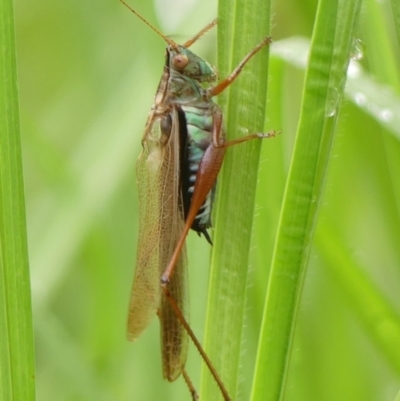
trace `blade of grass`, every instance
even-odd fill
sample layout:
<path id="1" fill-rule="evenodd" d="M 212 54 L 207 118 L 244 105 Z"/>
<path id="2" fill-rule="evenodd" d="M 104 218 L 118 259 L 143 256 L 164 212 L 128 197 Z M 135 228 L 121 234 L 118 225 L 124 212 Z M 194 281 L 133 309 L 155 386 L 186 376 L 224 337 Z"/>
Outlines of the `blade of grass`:
<path id="1" fill-rule="evenodd" d="M 399 103 L 396 104 L 390 97 L 390 91 L 400 93 L 400 76 L 399 72 L 400 64 L 398 58 L 399 50 L 393 46 L 396 41 L 393 33 L 387 28 L 391 22 L 387 15 L 389 7 L 370 0 L 365 2 L 367 11 L 363 20 L 365 25 L 363 29 L 367 51 L 366 55 L 371 73 L 376 77 L 379 82 L 383 83 L 385 97 L 389 103 L 389 107 L 384 109 L 377 109 L 378 118 L 384 122 L 388 120 L 393 125 L 399 126 L 397 119 L 399 119 L 400 111 Z M 400 171 L 400 164 L 398 153 L 400 148 L 398 140 L 386 135 L 389 131 L 385 129 L 381 131 L 385 146 L 387 163 L 392 184 L 393 191 L 396 197 L 397 209 L 397 216 L 392 216 L 396 227 L 400 226 L 400 189 L 397 184 Z M 395 230 L 392 236 L 397 236 L 399 231 Z M 371 34 L 373 30 L 376 34 Z"/>
<path id="2" fill-rule="evenodd" d="M 33 338 L 26 228 L 21 152 L 19 132 L 19 117 L 13 7 L 13 0 L 5 0 L 0 3 L 0 85 L 1 89 L 0 94 L 0 245 L 0 384 L 0 400 L 30 401 L 35 399 L 34 363 Z"/>
<path id="3" fill-rule="evenodd" d="M 363 39 L 365 43 L 366 51 L 365 55 L 368 61 L 369 67 L 371 71 L 381 82 L 391 86 L 397 90 L 400 90 L 400 81 L 398 53 L 395 50 L 393 45 L 395 41 L 394 35 L 386 28 L 391 21 L 387 17 L 388 6 L 372 0 L 369 0 L 364 2 L 366 11 L 363 21 L 364 25 L 363 34 Z"/>
<path id="4" fill-rule="evenodd" d="M 366 113 L 376 120 L 382 127 L 387 129 L 389 134 L 393 135 L 397 141 L 400 139 L 400 107 L 400 98 L 393 89 L 377 81 L 373 75 L 364 70 L 360 63 L 351 59 L 349 67 L 345 90 L 346 97 Z M 306 38 L 292 37 L 275 43 L 272 47 L 272 54 L 299 68 L 306 68 L 306 61 L 309 50 L 309 42 Z"/>
<path id="5" fill-rule="evenodd" d="M 259 154 L 261 143 L 256 140 L 228 150 L 219 184 L 216 223 L 210 281 L 205 339 L 205 347 L 233 399 L 237 399 L 238 383 L 244 313 L 250 238 L 251 234 Z M 249 1 L 220 1 L 219 6 L 218 44 L 219 52 L 219 70 L 221 78 L 226 77 L 251 49 L 259 43 L 269 33 L 270 11 L 270 2 L 263 0 Z M 268 72 L 268 49 L 263 49 L 246 65 L 237 81 L 219 98 L 219 102 L 223 107 L 225 124 L 229 138 L 244 136 L 248 132 L 261 132 L 264 121 Z M 204 399 L 211 400 L 220 399 L 213 379 L 203 370 L 201 394 Z"/>
<path id="6" fill-rule="evenodd" d="M 394 22 L 397 34 L 398 43 L 400 44 L 400 3 L 396 0 L 392 0 L 391 2 L 394 19 Z"/>
<path id="7" fill-rule="evenodd" d="M 316 243 L 321 256 L 326 260 L 333 278 L 340 282 L 340 286 L 345 292 L 352 309 L 355 309 L 356 313 L 368 334 L 397 372 L 400 372 L 400 350 L 398 346 L 398 342 L 400 337 L 400 316 L 394 305 L 388 299 L 376 283 L 366 272 L 364 266 L 361 266 L 355 259 L 350 250 L 347 249 L 341 238 L 336 235 L 331 228 L 332 225 L 325 224 L 318 232 L 316 236 Z"/>
<path id="8" fill-rule="evenodd" d="M 252 400 L 282 400 L 284 392 L 284 388 L 296 313 L 301 291 L 302 281 L 307 264 L 313 232 L 329 159 L 338 111 L 343 93 L 351 46 L 361 1 L 341 1 L 320 0 L 318 7 L 312 42 L 311 51 L 303 95 L 302 108 L 295 147 L 285 194 L 279 229 L 275 247 L 259 346 L 255 378 L 253 385 Z"/>

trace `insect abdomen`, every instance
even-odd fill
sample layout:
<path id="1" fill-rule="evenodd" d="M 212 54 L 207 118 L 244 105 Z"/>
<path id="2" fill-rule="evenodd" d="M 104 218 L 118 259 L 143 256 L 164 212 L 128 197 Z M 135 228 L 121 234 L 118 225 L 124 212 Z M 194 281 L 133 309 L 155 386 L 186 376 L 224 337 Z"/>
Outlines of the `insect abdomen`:
<path id="1" fill-rule="evenodd" d="M 185 106 L 181 106 L 178 112 L 181 143 L 181 184 L 184 214 L 186 219 L 189 210 L 197 173 L 201 160 L 206 150 L 210 145 L 212 141 L 212 116 L 210 107 L 201 107 Z M 208 241 L 212 242 L 206 230 L 211 226 L 211 213 L 214 194 L 214 187 L 207 196 L 197 215 L 191 228 L 198 233 L 203 233 Z"/>

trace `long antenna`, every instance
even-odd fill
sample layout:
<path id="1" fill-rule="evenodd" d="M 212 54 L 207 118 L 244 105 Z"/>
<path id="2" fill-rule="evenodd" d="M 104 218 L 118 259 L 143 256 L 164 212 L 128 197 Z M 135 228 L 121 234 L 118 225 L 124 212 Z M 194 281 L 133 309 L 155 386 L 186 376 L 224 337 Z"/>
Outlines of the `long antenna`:
<path id="1" fill-rule="evenodd" d="M 124 5 L 132 12 L 141 20 L 154 31 L 160 36 L 171 46 L 175 49 L 177 50 L 178 49 L 178 45 L 171 39 L 166 36 L 162 33 L 137 12 L 123 0 L 118 0 Z"/>
<path id="2" fill-rule="evenodd" d="M 187 48 L 193 44 L 196 41 L 203 35 L 217 24 L 217 19 L 214 19 L 192 38 L 183 44 L 183 47 Z"/>

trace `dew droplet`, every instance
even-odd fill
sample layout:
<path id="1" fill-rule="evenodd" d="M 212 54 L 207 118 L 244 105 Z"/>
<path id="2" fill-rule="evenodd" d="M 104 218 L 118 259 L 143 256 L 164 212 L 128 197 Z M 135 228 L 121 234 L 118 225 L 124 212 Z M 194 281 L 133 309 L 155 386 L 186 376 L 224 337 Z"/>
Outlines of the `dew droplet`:
<path id="1" fill-rule="evenodd" d="M 358 93 L 355 93 L 354 98 L 357 105 L 361 106 L 365 106 L 367 103 L 367 97 L 364 93 L 360 92 L 356 92 Z"/>
<path id="2" fill-rule="evenodd" d="M 393 118 L 393 112 L 391 110 L 387 109 L 384 109 L 380 111 L 379 116 L 380 119 L 385 122 L 390 122 Z"/>
<path id="3" fill-rule="evenodd" d="M 326 117 L 334 117 L 337 112 L 340 100 L 340 98 L 338 90 L 334 87 L 333 87 L 329 89 L 328 97 L 326 105 L 325 114 Z"/>
<path id="4" fill-rule="evenodd" d="M 352 42 L 351 48 L 350 51 L 350 56 L 352 60 L 360 60 L 363 58 L 364 54 L 364 44 L 361 39 L 357 38 L 354 38 Z"/>
<path id="5" fill-rule="evenodd" d="M 361 74 L 361 69 L 360 64 L 353 60 L 350 60 L 350 61 L 347 72 L 348 77 L 353 79 L 358 78 Z"/>

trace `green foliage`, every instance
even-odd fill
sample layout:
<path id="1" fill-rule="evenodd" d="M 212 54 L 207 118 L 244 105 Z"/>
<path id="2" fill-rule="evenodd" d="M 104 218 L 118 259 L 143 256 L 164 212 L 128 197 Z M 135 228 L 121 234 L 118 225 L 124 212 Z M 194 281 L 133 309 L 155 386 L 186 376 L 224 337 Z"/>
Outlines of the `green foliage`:
<path id="1" fill-rule="evenodd" d="M 277 138 L 245 144 L 229 151 L 218 191 L 213 268 L 208 285 L 209 246 L 195 235 L 189 237 L 191 325 L 201 341 L 205 332 L 205 344 L 235 400 L 359 400 L 396 399 L 400 377 L 399 332 L 400 200 L 399 127 L 400 105 L 399 22 L 397 2 L 365 1 L 358 16 L 356 0 L 321 0 L 317 11 L 317 0 L 298 2 L 284 0 L 271 4 L 273 38 L 267 75 L 268 52 L 263 50 L 248 64 L 230 90 L 219 99 L 226 109 L 228 134 L 231 138 L 255 131 L 283 130 Z M 125 321 L 134 264 L 137 235 L 135 164 L 146 119 L 162 69 L 165 43 L 117 1 L 89 2 L 76 1 L 17 3 L 16 26 L 22 140 L 36 346 L 36 390 L 39 400 L 189 400 L 183 379 L 171 384 L 162 380 L 157 320 L 135 344 L 125 340 Z M 219 2 L 219 30 L 210 32 L 192 49 L 212 62 L 217 40 L 220 78 L 225 77 L 245 54 L 269 33 L 268 3 L 264 1 Z M 179 21 L 180 1 L 176 10 L 160 11 L 157 19 L 151 2 L 130 1 L 131 5 L 150 21 L 182 43 L 217 15 L 217 4 L 211 0 L 199 2 Z M 205 369 L 200 382 L 200 359 L 196 352 L 190 353 L 187 369 L 205 401 L 221 398 Z M 16 170 L 6 192 L 22 195 L 21 177 Z M 30 316 L 26 281 L 14 281 L 23 284 L 20 313 Z M 343 73 L 351 52 L 356 59 L 361 48 L 364 56 L 351 66 L 346 88 Z M 4 280 L 4 263 L 0 294 L 17 294 L 10 280 Z M 7 153 L 1 129 L 1 164 L 5 166 Z M 21 213 L 17 235 L 23 243 L 25 229 Z M 25 276 L 26 254 L 22 246 L 19 251 Z M 30 359 L 17 373 L 32 371 Z M 1 338 L 1 356 L 10 345 Z M 3 264 L 5 237 L 3 229 L 1 238 Z M 260 168 L 257 181 L 256 170 L 260 149 Z M 16 209 L 10 208 L 3 216 L 13 215 Z M 205 326 L 207 296 L 210 302 Z M 311 47 L 309 63 L 305 52 Z"/>
<path id="2" fill-rule="evenodd" d="M 28 262 L 28 257 L 21 152 L 17 82 L 17 76 L 13 8 L 12 1 L 5 1 L 0 4 L 0 85 L 1 89 L 0 94 L 0 400 L 31 401 L 35 396 L 33 334 Z"/>
<path id="3" fill-rule="evenodd" d="M 246 294 L 249 254 L 259 155 L 261 146 L 261 140 L 255 140 L 228 148 L 219 182 L 219 188 L 217 194 L 218 204 L 215 217 L 217 227 L 213 240 L 212 270 L 210 274 L 206 333 L 205 342 L 206 350 L 233 399 L 237 399 L 236 393 L 240 377 L 240 364 L 246 301 Z M 247 63 L 235 82 L 218 98 L 224 109 L 225 123 L 229 139 L 255 132 L 262 132 L 265 115 L 265 108 L 268 78 L 268 45 Z M 244 2 L 220 2 L 219 11 L 218 43 L 219 49 L 219 70 L 222 78 L 228 76 L 251 49 L 257 45 L 269 32 L 269 4 L 262 0 L 253 0 Z M 221 399 L 214 381 L 203 366 L 203 380 L 200 394 L 207 400 Z M 255 16 L 253 11 L 262 7 L 265 12 Z M 245 23 L 250 19 L 255 19 L 253 24 Z"/>
<path id="4" fill-rule="evenodd" d="M 291 346 L 304 275 L 309 264 L 310 250 L 319 211 L 330 158 L 332 151 L 332 143 L 344 88 L 354 34 L 355 21 L 359 18 L 360 1 L 327 1 L 321 0 L 319 4 L 316 16 L 304 86 L 299 121 L 293 153 L 284 195 L 283 203 L 273 257 L 257 359 L 256 373 L 252 395 L 252 400 L 282 400 L 285 389 L 285 381 L 291 350 Z"/>

